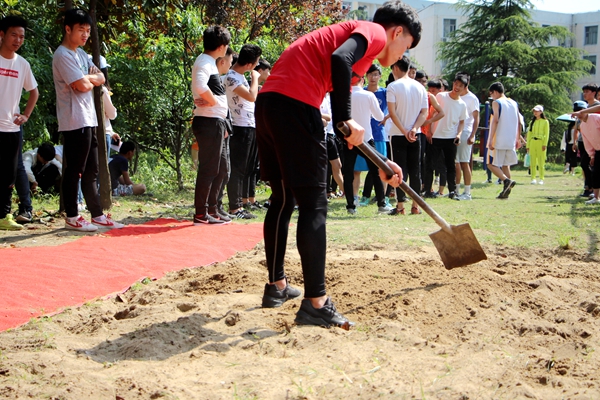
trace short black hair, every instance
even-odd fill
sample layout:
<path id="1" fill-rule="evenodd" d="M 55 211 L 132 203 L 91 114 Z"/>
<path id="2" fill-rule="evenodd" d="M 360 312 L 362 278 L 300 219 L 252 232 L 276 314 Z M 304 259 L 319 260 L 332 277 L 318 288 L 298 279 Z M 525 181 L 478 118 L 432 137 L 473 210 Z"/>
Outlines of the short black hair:
<path id="1" fill-rule="evenodd" d="M 241 49 L 238 56 L 237 63 L 238 65 L 242 65 L 253 64 L 258 61 L 262 53 L 262 49 L 258 46 L 254 44 L 244 44 Z"/>
<path id="2" fill-rule="evenodd" d="M 49 162 L 53 159 L 54 159 L 56 154 L 55 149 L 52 143 L 47 142 L 45 143 L 44 143 L 38 147 L 37 153 L 44 161 Z"/>
<path id="3" fill-rule="evenodd" d="M 431 87 L 436 88 L 441 90 L 443 86 L 440 80 L 438 79 L 432 79 L 427 82 L 427 87 L 429 88 Z"/>
<path id="4" fill-rule="evenodd" d="M 467 82 L 467 86 L 470 82 L 471 77 L 470 76 L 467 72 L 466 72 L 461 71 L 456 73 L 455 77 L 460 75 L 464 75 L 466 77 L 468 84 Z"/>
<path id="5" fill-rule="evenodd" d="M 223 57 L 217 57 L 216 62 L 220 61 L 224 57 L 233 55 L 233 53 L 234 53 L 232 48 L 228 46 L 226 52 L 225 56 Z M 233 61 L 232 64 L 233 66 Z"/>
<path id="6" fill-rule="evenodd" d="M 271 69 L 271 65 L 266 59 L 262 58 L 260 58 L 258 63 L 256 67 L 255 68 L 256 71 Z"/>
<path id="7" fill-rule="evenodd" d="M 469 82 L 468 75 L 462 74 L 458 73 L 460 74 L 456 74 L 454 79 L 453 82 L 460 82 L 466 87 L 468 86 Z"/>
<path id="8" fill-rule="evenodd" d="M 373 17 L 373 22 L 381 25 L 386 29 L 397 26 L 402 26 L 409 31 L 410 35 L 414 38 L 410 48 L 416 47 L 420 41 L 422 28 L 417 12 L 411 7 L 399 0 L 392 0 L 384 3 L 381 7 L 377 9 Z"/>
<path id="9" fill-rule="evenodd" d="M 119 154 L 126 154 L 130 151 L 134 151 L 136 150 L 136 146 L 134 142 L 132 141 L 126 141 L 122 143 L 120 148 L 119 150 Z"/>
<path id="10" fill-rule="evenodd" d="M 27 29 L 27 21 L 23 18 L 19 16 L 15 15 L 10 15 L 0 20 L 0 31 L 4 32 L 5 33 L 7 32 L 9 28 L 16 27 L 21 27 L 25 29 Z"/>
<path id="11" fill-rule="evenodd" d="M 81 9 L 70 9 L 65 12 L 64 20 L 63 25 L 64 30 L 67 26 L 72 29 L 76 24 L 85 25 L 92 25 L 93 23 L 91 16 L 85 11 Z"/>
<path id="12" fill-rule="evenodd" d="M 448 83 L 445 79 L 441 78 L 440 81 L 441 84 L 444 88 L 444 90 L 449 90 L 450 88 L 450 87 Z"/>
<path id="13" fill-rule="evenodd" d="M 397 61 L 394 65 L 401 71 L 406 73 L 408 70 L 411 63 L 409 58 L 408 57 L 404 55 L 402 58 Z"/>
<path id="14" fill-rule="evenodd" d="M 594 83 L 588 83 L 582 87 L 582 91 L 585 90 L 589 90 L 597 94 L 600 89 L 598 85 Z"/>
<path id="15" fill-rule="evenodd" d="M 492 84 L 491 84 L 489 88 L 489 90 L 490 92 L 495 91 L 499 93 L 503 94 L 505 89 L 502 83 L 500 82 L 496 82 Z"/>
<path id="16" fill-rule="evenodd" d="M 223 45 L 229 45 L 231 38 L 230 31 L 229 33 L 228 29 L 218 25 L 214 25 L 209 27 L 204 31 L 203 35 L 204 51 L 213 51 Z"/>
<path id="17" fill-rule="evenodd" d="M 415 69 L 416 71 L 417 67 L 415 64 L 413 64 L 412 62 L 409 66 L 409 69 Z"/>
<path id="18" fill-rule="evenodd" d="M 423 78 L 428 79 L 428 77 L 425 71 L 419 70 L 417 70 L 415 77 L 416 80 L 422 79 Z"/>
<path id="19" fill-rule="evenodd" d="M 375 72 L 379 72 L 380 75 L 382 72 L 382 70 L 380 66 L 376 64 L 373 63 L 369 68 L 367 71 L 367 75 L 368 74 Z"/>

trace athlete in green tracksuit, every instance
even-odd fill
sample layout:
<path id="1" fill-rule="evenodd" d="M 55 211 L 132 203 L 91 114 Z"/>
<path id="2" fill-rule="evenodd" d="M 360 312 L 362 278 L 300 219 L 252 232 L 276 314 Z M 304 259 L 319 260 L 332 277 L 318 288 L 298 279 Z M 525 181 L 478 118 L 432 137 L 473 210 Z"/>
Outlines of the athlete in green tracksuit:
<path id="1" fill-rule="evenodd" d="M 527 151 L 530 156 L 530 166 L 532 179 L 531 184 L 543 184 L 544 182 L 545 169 L 544 169 L 546 158 L 547 147 L 549 139 L 549 123 L 544 114 L 544 109 L 542 105 L 537 105 L 532 109 L 535 119 L 531 122 L 527 136 Z M 536 180 L 537 171 L 539 168 L 539 181 Z"/>

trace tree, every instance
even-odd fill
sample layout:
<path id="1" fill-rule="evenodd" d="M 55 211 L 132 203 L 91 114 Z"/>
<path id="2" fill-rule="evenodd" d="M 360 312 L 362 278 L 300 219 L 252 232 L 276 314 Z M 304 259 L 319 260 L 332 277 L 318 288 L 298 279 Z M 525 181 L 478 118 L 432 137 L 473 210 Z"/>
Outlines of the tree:
<path id="1" fill-rule="evenodd" d="M 458 71 L 468 72 L 471 76 L 471 90 L 483 100 L 488 96 L 487 89 L 492 82 L 501 81 L 505 86 L 507 95 L 518 101 L 524 115 L 530 116 L 532 106 L 543 103 L 553 128 L 549 147 L 556 151 L 558 147 L 564 124 L 555 124 L 552 116 L 557 116 L 571 109 L 570 91 L 579 90 L 575 85 L 577 79 L 588 75 L 592 64 L 582 58 L 582 51 L 578 49 L 551 45 L 553 41 L 564 44 L 572 36 L 566 28 L 557 26 L 541 27 L 532 22 L 530 13 L 532 6 L 529 0 L 476 0 L 472 2 L 460 0 L 457 7 L 470 17 L 466 23 L 450 34 L 450 40 L 440 44 L 438 58 L 446 61 L 445 73 L 451 78 Z"/>

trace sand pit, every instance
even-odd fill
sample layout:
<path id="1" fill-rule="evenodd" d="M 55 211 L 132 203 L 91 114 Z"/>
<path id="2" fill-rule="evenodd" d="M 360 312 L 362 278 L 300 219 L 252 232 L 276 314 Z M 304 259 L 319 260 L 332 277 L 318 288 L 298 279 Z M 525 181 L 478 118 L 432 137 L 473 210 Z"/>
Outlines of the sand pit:
<path id="1" fill-rule="evenodd" d="M 101 399 L 325 399 L 386 398 L 493 399 L 531 398 L 536 399 L 587 399 L 600 397 L 600 361 L 598 356 L 600 327 L 600 281 L 599 260 L 578 252 L 484 247 L 490 259 L 475 266 L 446 271 L 433 247 L 392 251 L 373 247 L 357 249 L 330 246 L 328 254 L 328 289 L 339 309 L 358 324 L 352 331 L 295 326 L 293 322 L 300 301 L 290 301 L 278 310 L 259 308 L 265 277 L 261 244 L 251 252 L 240 253 L 225 262 L 203 268 L 182 270 L 145 285 L 139 284 L 116 298 L 99 300 L 40 321 L 0 334 L 0 398 Z M 302 287 L 299 259 L 295 251 L 289 251 L 287 266 L 293 284 Z"/>

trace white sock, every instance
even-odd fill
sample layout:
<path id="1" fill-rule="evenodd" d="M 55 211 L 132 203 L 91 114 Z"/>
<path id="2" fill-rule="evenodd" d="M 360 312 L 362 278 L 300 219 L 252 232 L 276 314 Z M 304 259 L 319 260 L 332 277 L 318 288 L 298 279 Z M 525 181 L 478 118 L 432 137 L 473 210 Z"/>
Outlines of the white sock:
<path id="1" fill-rule="evenodd" d="M 464 194 L 470 194 L 471 185 L 465 185 L 464 188 Z"/>
<path id="2" fill-rule="evenodd" d="M 68 222 L 76 222 L 78 220 L 80 216 L 78 215 L 74 217 L 67 217 Z"/>
<path id="3" fill-rule="evenodd" d="M 98 222 L 102 222 L 105 221 L 106 218 L 104 214 L 103 215 L 96 217 L 95 217 L 92 219 Z"/>

